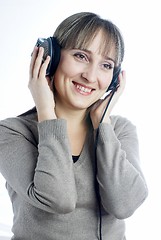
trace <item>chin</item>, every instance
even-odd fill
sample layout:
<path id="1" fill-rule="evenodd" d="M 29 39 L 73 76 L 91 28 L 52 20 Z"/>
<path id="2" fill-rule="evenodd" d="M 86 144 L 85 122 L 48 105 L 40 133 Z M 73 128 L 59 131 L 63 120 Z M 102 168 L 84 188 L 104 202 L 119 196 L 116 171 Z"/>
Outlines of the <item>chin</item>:
<path id="1" fill-rule="evenodd" d="M 82 104 L 82 101 L 81 103 L 75 102 L 76 103 L 72 104 L 74 109 L 79 110 L 87 110 L 91 105 L 92 104 L 88 105 L 90 104 Z"/>

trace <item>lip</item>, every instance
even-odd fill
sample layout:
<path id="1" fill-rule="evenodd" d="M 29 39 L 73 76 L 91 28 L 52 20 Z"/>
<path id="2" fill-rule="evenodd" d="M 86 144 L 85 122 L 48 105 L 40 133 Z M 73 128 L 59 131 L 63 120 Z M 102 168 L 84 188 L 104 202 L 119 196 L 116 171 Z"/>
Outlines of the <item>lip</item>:
<path id="1" fill-rule="evenodd" d="M 73 81 L 73 85 L 75 86 L 76 91 L 80 93 L 81 94 L 86 96 L 91 94 L 95 89 L 90 87 L 83 84 L 78 83 Z"/>

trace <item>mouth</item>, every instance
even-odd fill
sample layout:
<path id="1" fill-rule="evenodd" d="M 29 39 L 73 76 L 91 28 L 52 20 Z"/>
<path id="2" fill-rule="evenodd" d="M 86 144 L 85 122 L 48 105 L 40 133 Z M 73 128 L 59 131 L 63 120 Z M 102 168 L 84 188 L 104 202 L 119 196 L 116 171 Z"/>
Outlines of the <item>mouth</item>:
<path id="1" fill-rule="evenodd" d="M 94 89 L 81 84 L 79 84 L 75 82 L 73 82 L 73 83 L 75 87 L 78 92 L 84 95 L 88 95 L 92 93 L 92 91 L 96 90 Z"/>

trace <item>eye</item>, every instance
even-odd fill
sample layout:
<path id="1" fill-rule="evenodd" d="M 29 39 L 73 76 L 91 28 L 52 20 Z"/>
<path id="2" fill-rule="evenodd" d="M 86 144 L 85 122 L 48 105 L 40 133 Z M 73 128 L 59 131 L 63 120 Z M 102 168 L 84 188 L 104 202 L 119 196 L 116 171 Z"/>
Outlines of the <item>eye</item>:
<path id="1" fill-rule="evenodd" d="M 83 53 L 79 52 L 75 52 L 77 53 L 74 53 L 74 57 L 75 57 L 79 60 L 84 61 L 88 61 L 88 60 L 87 56 Z"/>
<path id="2" fill-rule="evenodd" d="M 109 69 L 113 69 L 115 67 L 110 63 L 106 63 L 102 64 L 102 66 L 103 68 L 108 70 Z"/>

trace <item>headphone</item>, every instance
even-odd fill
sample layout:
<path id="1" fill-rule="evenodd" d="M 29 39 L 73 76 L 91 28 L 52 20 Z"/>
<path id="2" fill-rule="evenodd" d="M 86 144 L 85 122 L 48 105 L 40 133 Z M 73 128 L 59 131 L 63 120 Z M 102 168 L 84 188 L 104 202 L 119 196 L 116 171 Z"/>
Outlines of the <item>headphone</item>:
<path id="1" fill-rule="evenodd" d="M 44 48 L 43 61 L 42 61 L 43 63 L 48 55 L 52 58 L 51 59 L 47 68 L 46 72 L 46 76 L 53 76 L 55 72 L 60 60 L 60 56 L 61 48 L 57 41 L 55 37 L 50 37 L 48 38 L 38 38 L 37 43 L 36 41 L 36 46 L 38 47 L 42 47 Z"/>
<path id="2" fill-rule="evenodd" d="M 121 71 L 121 67 L 120 66 L 116 68 L 114 68 L 114 72 L 113 77 L 111 83 L 108 88 L 107 91 L 108 93 L 109 89 L 111 91 L 115 91 L 119 85 L 119 82 L 118 77 Z"/>

